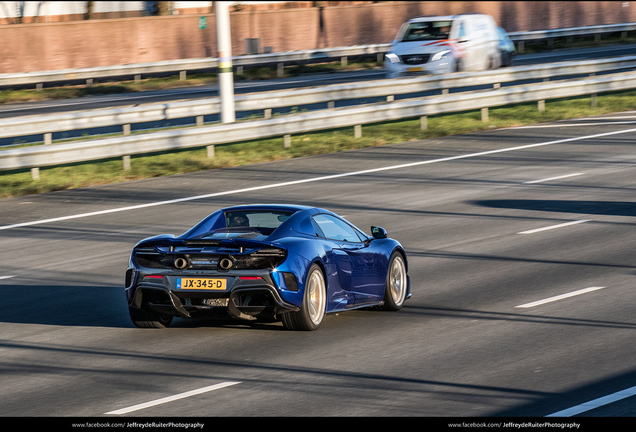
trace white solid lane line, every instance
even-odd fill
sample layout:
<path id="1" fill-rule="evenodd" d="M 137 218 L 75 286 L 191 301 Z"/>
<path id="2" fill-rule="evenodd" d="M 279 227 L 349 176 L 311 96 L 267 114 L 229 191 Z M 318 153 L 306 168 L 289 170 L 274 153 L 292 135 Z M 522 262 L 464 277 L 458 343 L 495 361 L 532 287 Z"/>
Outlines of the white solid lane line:
<path id="1" fill-rule="evenodd" d="M 555 229 L 568 226 L 582 223 L 587 222 L 589 222 L 589 220 L 579 220 L 575 221 L 559 224 L 541 228 L 520 232 L 517 234 L 531 234 L 543 231 Z"/>
<path id="2" fill-rule="evenodd" d="M 237 384 L 241 382 L 225 382 L 222 383 L 179 394 L 136 405 L 105 413 L 106 414 L 120 415 L 150 407 L 166 403 L 185 398 L 216 390 Z"/>
<path id="3" fill-rule="evenodd" d="M 577 121 L 593 121 L 609 119 L 614 120 L 619 120 L 636 119 L 636 116 L 612 116 L 610 117 L 597 117 L 585 118 L 577 119 Z"/>
<path id="4" fill-rule="evenodd" d="M 436 159 L 415 162 L 384 167 L 325 176 L 317 177 L 294 181 L 265 185 L 254 187 L 207 194 L 176 199 L 99 211 L 28 222 L 9 225 L 0 226 L 0 230 L 10 229 L 86 217 L 139 209 L 162 205 L 236 194 L 246 192 L 289 186 L 319 181 L 331 180 L 344 177 L 362 175 L 429 164 L 458 160 L 489 155 L 533 148 L 602 137 L 620 134 L 636 132 L 636 129 L 623 130 L 598 134 L 525 145 L 505 148 Z"/>
<path id="5" fill-rule="evenodd" d="M 614 402 L 636 395 L 636 386 L 602 397 L 598 398 L 588 402 L 545 416 L 548 417 L 570 417 L 590 410 L 595 409 Z"/>
<path id="6" fill-rule="evenodd" d="M 606 287 L 590 287 L 587 288 L 568 293 L 537 301 L 517 306 L 514 308 L 529 308 L 548 303 L 575 296 L 598 290 L 605 288 Z"/>
<path id="7" fill-rule="evenodd" d="M 533 184 L 550 181 L 568 178 L 585 174 L 586 173 L 572 173 L 574 174 L 570 174 L 553 177 L 549 178 L 524 182 L 524 184 Z"/>
<path id="8" fill-rule="evenodd" d="M 579 126 L 586 126 L 588 127 L 593 125 L 589 123 L 565 123 L 561 124 L 539 125 L 518 126 L 513 129 L 529 129 L 550 128 L 559 128 Z M 636 121 L 616 121 L 614 122 L 607 122 L 599 123 L 599 125 L 610 125 L 625 124 L 629 124 L 636 123 Z M 582 118 L 578 120 L 583 120 Z"/>

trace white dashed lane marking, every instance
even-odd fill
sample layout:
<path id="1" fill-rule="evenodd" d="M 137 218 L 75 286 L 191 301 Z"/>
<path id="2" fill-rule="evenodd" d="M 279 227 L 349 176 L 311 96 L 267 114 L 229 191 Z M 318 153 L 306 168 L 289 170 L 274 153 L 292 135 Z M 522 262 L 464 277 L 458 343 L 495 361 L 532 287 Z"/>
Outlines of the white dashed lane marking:
<path id="1" fill-rule="evenodd" d="M 568 293 L 552 297 L 521 305 L 515 307 L 517 308 L 529 308 L 556 301 L 567 298 L 587 293 L 605 288 L 606 287 L 591 287 L 587 288 Z"/>
<path id="2" fill-rule="evenodd" d="M 193 396 L 235 385 L 240 383 L 238 382 L 225 382 L 223 383 L 217 384 L 186 392 L 148 402 L 139 404 L 105 413 L 105 414 L 120 415 L 166 403 Z"/>

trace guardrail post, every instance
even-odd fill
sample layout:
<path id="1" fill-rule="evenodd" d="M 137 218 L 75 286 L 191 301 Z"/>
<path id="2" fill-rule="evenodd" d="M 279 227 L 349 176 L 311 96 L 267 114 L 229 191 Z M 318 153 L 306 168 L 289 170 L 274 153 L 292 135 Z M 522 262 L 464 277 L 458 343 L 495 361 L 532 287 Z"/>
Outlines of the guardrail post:
<path id="1" fill-rule="evenodd" d="M 39 168 L 37 167 L 33 168 L 31 168 L 31 173 L 33 180 L 37 180 L 36 181 L 40 179 L 39 170 Z"/>
<path id="2" fill-rule="evenodd" d="M 394 95 L 389 95 L 386 97 L 386 101 L 389 102 L 393 102 L 394 100 Z"/>
<path id="3" fill-rule="evenodd" d="M 124 124 L 123 127 L 123 135 L 130 135 L 131 131 L 131 125 L 129 124 Z"/>
<path id="4" fill-rule="evenodd" d="M 264 118 L 267 119 L 271 118 L 272 116 L 272 109 L 270 108 L 264 110 Z"/>
<path id="5" fill-rule="evenodd" d="M 182 80 L 186 80 L 186 77 L 187 71 L 180 71 L 179 75 L 179 79 Z"/>
<path id="6" fill-rule="evenodd" d="M 545 100 L 539 100 L 538 103 L 538 109 L 540 112 L 544 112 L 545 110 Z"/>
<path id="7" fill-rule="evenodd" d="M 204 116 L 201 115 L 196 117 L 196 123 L 197 127 L 203 126 L 204 122 Z"/>
<path id="8" fill-rule="evenodd" d="M 384 59 L 384 53 L 378 53 L 377 56 L 377 64 L 380 65 L 383 63 Z"/>
<path id="9" fill-rule="evenodd" d="M 335 108 L 335 101 L 329 101 L 328 104 L 328 109 L 332 109 Z"/>
<path id="10" fill-rule="evenodd" d="M 280 78 L 284 77 L 284 62 L 283 64 L 282 62 L 277 64 L 277 76 Z"/>
<path id="11" fill-rule="evenodd" d="M 494 85 L 493 83 L 493 88 L 496 89 L 501 88 L 501 83 L 495 83 Z"/>
<path id="12" fill-rule="evenodd" d="M 141 75 L 135 75 L 134 77 L 134 81 L 135 83 L 139 83 L 141 80 Z"/>
<path id="13" fill-rule="evenodd" d="M 518 42 L 517 51 L 521 54 L 525 53 L 524 52 L 524 41 L 520 41 Z"/>
<path id="14" fill-rule="evenodd" d="M 481 118 L 482 122 L 488 122 L 489 120 L 489 114 L 488 107 L 485 107 L 481 109 Z"/>
<path id="15" fill-rule="evenodd" d="M 597 94 L 592 94 L 591 97 L 590 106 L 593 107 L 597 107 Z"/>
<path id="16" fill-rule="evenodd" d="M 42 83 L 38 83 L 37 85 L 36 83 L 36 91 L 42 91 L 43 89 L 43 85 Z"/>
<path id="17" fill-rule="evenodd" d="M 341 66 L 347 66 L 348 63 L 347 58 L 348 57 L 344 56 L 342 57 L 341 58 Z"/>
<path id="18" fill-rule="evenodd" d="M 362 135 L 361 125 L 355 125 L 354 128 L 354 138 L 360 138 Z"/>
<path id="19" fill-rule="evenodd" d="M 52 133 L 45 133 L 44 136 L 44 145 L 48 145 L 52 144 Z"/>
<path id="20" fill-rule="evenodd" d="M 123 169 L 127 171 L 131 170 L 131 157 L 130 155 L 126 155 L 122 157 L 123 163 Z"/>
<path id="21" fill-rule="evenodd" d="M 442 89 L 442 95 L 446 95 L 449 94 L 449 89 L 445 88 L 447 89 Z"/>
<path id="22" fill-rule="evenodd" d="M 213 145 L 210 145 L 206 146 L 207 157 L 210 158 L 214 158 L 215 156 L 215 146 Z"/>
<path id="23" fill-rule="evenodd" d="M 88 87 L 92 87 L 93 83 L 93 79 L 91 78 L 90 78 L 86 80 L 86 86 Z"/>
<path id="24" fill-rule="evenodd" d="M 284 147 L 287 148 L 291 147 L 291 136 L 290 134 L 286 134 L 285 136 L 284 134 Z"/>
<path id="25" fill-rule="evenodd" d="M 426 130 L 427 128 L 427 116 L 421 116 L 420 119 L 420 124 L 421 130 Z"/>

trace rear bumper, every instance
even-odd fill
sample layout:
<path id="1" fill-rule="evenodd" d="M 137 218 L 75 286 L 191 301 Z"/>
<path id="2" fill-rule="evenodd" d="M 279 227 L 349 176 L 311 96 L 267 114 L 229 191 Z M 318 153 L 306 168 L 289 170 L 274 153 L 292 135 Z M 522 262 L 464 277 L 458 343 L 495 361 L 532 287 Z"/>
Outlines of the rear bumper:
<path id="1" fill-rule="evenodd" d="M 234 277 L 231 286 L 227 291 L 215 291 L 201 290 L 193 291 L 172 289 L 173 277 L 166 277 L 162 280 L 150 281 L 146 279 L 129 288 L 128 299 L 129 307 L 151 310 L 159 314 L 187 318 L 209 315 L 209 316 L 224 315 L 234 318 L 252 320 L 258 318 L 276 319 L 281 314 L 291 311 L 298 311 L 299 307 L 285 301 L 269 278 L 263 278 L 258 281 L 241 281 Z"/>

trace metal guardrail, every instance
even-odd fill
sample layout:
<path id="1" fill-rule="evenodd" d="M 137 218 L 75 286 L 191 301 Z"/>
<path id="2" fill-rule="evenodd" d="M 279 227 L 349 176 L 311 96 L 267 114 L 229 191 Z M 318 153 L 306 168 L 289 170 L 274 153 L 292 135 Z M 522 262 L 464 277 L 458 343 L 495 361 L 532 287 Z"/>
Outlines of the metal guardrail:
<path id="1" fill-rule="evenodd" d="M 60 70 L 0 74 L 0 86 L 24 85 L 35 84 L 39 90 L 46 83 L 80 80 L 86 80 L 89 86 L 95 79 L 122 76 L 134 76 L 136 80 L 140 79 L 142 74 L 148 74 L 170 72 L 179 72 L 181 79 L 185 79 L 187 71 L 218 68 L 218 58 L 200 58 L 146 63 Z M 304 50 L 291 52 L 238 56 L 232 58 L 233 66 L 239 67 L 254 65 L 277 64 L 280 76 L 285 63 L 325 58 L 341 58 L 344 64 L 348 56 L 371 55 L 378 55 L 378 62 L 388 50 L 391 44 L 382 44 L 341 47 L 313 50 Z M 603 33 L 636 30 L 636 23 L 623 23 L 606 25 L 509 33 L 510 38 L 517 43 L 519 52 L 523 52 L 523 44 L 530 40 L 552 39 L 558 37 L 576 36 L 594 34 L 599 35 Z"/>
<path id="2" fill-rule="evenodd" d="M 29 147 L 0 151 L 0 170 L 31 168 L 33 177 L 39 178 L 39 167 L 117 157 L 123 156 L 125 167 L 130 164 L 130 155 L 208 146 L 209 154 L 213 154 L 214 145 L 256 139 L 283 136 L 286 148 L 291 145 L 290 135 L 321 130 L 354 126 L 354 133 L 357 138 L 363 133 L 361 125 L 406 118 L 426 117 L 430 115 L 478 109 L 482 109 L 482 119 L 487 119 L 488 108 L 525 102 L 539 101 L 539 110 L 546 99 L 576 96 L 636 88 L 636 72 L 589 77 L 565 82 L 547 82 L 518 86 L 436 96 L 425 98 L 381 103 L 349 108 L 340 108 L 286 116 L 282 117 L 136 135 L 46 146 Z"/>
<path id="3" fill-rule="evenodd" d="M 356 84 L 334 85 L 316 88 L 267 92 L 235 96 L 235 108 L 239 111 L 266 109 L 357 98 L 365 98 L 417 92 L 474 85 L 492 84 L 528 79 L 541 79 L 552 78 L 562 75 L 587 74 L 636 67 L 636 56 L 624 57 L 594 61 L 565 62 L 474 73 L 461 73 L 394 80 L 383 80 Z M 104 109 L 62 114 L 22 117 L 14 119 L 0 120 L 0 137 L 9 137 L 29 134 L 57 132 L 94 127 L 98 127 L 208 115 L 219 113 L 219 98 L 209 98 L 193 101 L 178 102 L 111 109 Z"/>
<path id="4" fill-rule="evenodd" d="M 621 24 L 598 25 L 594 26 L 565 28 L 559 29 L 518 32 L 509 33 L 510 39 L 517 44 L 516 47 L 519 53 L 524 53 L 524 45 L 526 41 L 539 40 L 547 39 L 551 43 L 555 38 L 564 37 L 585 36 L 594 35 L 596 41 L 600 40 L 602 33 L 626 32 L 636 30 L 636 23 L 619 23 Z"/>
<path id="5" fill-rule="evenodd" d="M 265 110 L 265 117 L 271 116 L 271 109 L 321 103 L 328 103 L 340 100 L 363 98 L 386 97 L 390 101 L 394 95 L 481 85 L 491 85 L 496 86 L 502 83 L 534 79 L 553 79 L 560 76 L 570 76 L 580 74 L 590 74 L 636 68 L 636 55 L 597 60 L 573 61 L 502 69 L 472 73 L 464 72 L 450 74 L 388 80 L 382 80 L 351 84 L 342 84 L 311 88 L 256 93 L 234 96 L 235 111 L 244 111 Z M 19 117 L 0 120 L 0 138 L 15 137 L 39 134 L 43 134 L 45 144 L 52 144 L 52 133 L 73 130 L 122 125 L 125 135 L 129 133 L 131 124 L 191 117 L 197 117 L 199 125 L 203 124 L 202 116 L 220 113 L 220 99 L 215 97 L 196 100 L 105 109 L 99 109 L 58 114 Z"/>
<path id="6" fill-rule="evenodd" d="M 598 25 L 593 26 L 565 28 L 548 30 L 540 30 L 524 32 L 514 32 L 508 34 L 512 41 L 521 41 L 545 39 L 551 38 L 573 36 L 619 32 L 636 30 L 636 23 L 622 23 L 618 24 Z"/>
<path id="7" fill-rule="evenodd" d="M 175 60 L 145 63 L 58 70 L 0 74 L 0 86 L 7 86 L 37 84 L 40 89 L 44 83 L 85 80 L 91 85 L 93 79 L 126 76 L 134 76 L 135 80 L 139 80 L 142 74 L 147 74 L 171 72 L 180 72 L 180 79 L 185 79 L 187 71 L 218 68 L 218 58 L 200 58 L 194 59 Z M 277 64 L 280 73 L 284 63 L 331 58 L 340 58 L 345 59 L 349 56 L 372 55 L 383 56 L 390 44 L 377 44 L 360 46 L 330 48 L 315 50 L 305 50 L 290 52 L 237 56 L 232 58 L 233 66 L 239 67 L 258 65 Z"/>

